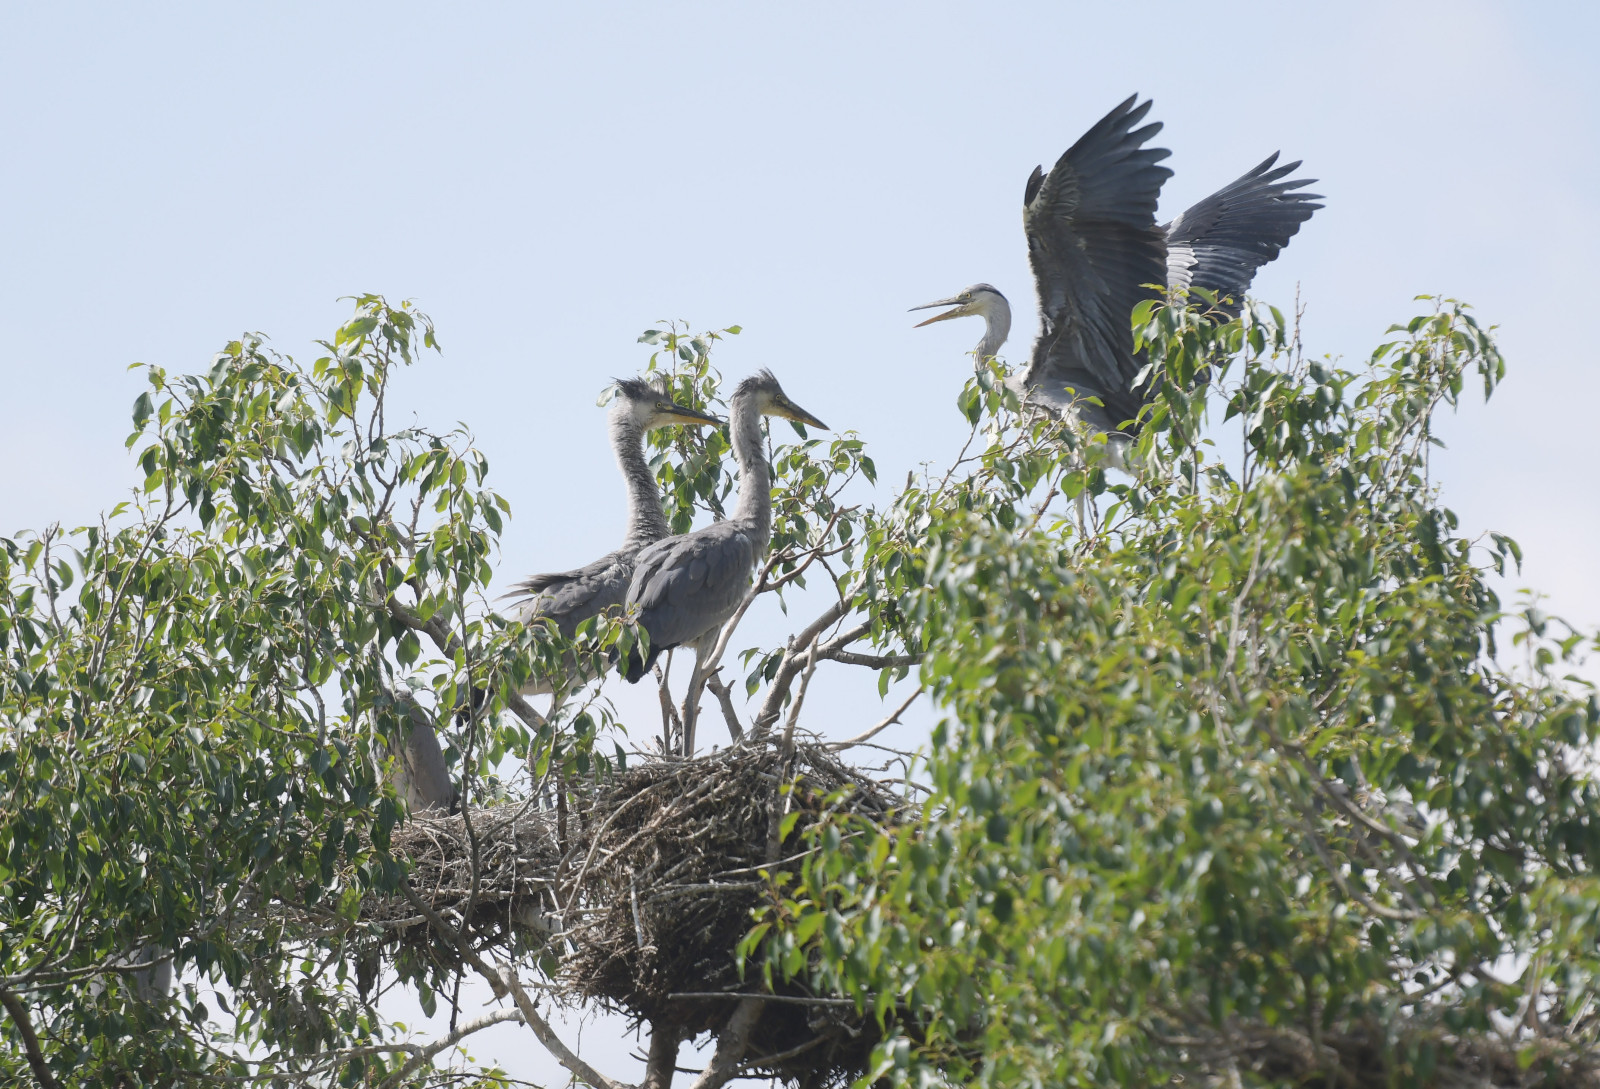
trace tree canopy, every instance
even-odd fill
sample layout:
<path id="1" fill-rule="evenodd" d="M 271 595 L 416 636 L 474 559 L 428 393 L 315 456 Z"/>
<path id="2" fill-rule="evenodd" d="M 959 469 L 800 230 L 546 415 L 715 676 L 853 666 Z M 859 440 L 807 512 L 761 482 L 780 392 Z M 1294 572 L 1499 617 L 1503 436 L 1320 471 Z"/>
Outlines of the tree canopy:
<path id="1" fill-rule="evenodd" d="M 647 1083 L 665 1089 L 682 1039 L 709 1032 L 718 1045 L 703 1088 L 761 1069 L 804 1084 L 805 1038 L 766 1067 L 750 1049 L 782 1007 L 848 1011 L 871 1048 L 852 1075 L 899 1084 L 1142 1084 L 1183 1075 L 1270 1084 L 1596 1078 L 1600 807 L 1590 757 L 1600 719 L 1593 689 L 1566 672 L 1595 641 L 1528 606 L 1507 613 L 1488 580 L 1521 557 L 1510 538 L 1465 539 L 1428 473 L 1435 415 L 1477 381 L 1488 396 L 1505 367 L 1490 335 L 1462 304 L 1437 299 L 1358 368 L 1305 356 L 1293 323 L 1268 307 L 1226 321 L 1199 305 L 1143 305 L 1132 318 L 1157 392 L 1129 474 L 1107 473 L 1102 444 L 1018 403 L 1000 363 L 978 370 L 956 399 L 972 435 L 947 468 L 881 495 L 860 437 L 773 439 L 774 549 L 746 600 L 810 588 L 791 640 L 740 657 L 749 722 L 718 673 L 710 695 L 741 742 L 697 783 L 664 755 L 686 714 L 662 673 L 661 722 L 621 722 L 604 697 L 610 663 L 643 636 L 625 615 L 587 623 L 572 644 L 486 600 L 509 504 L 488 486 L 488 461 L 466 432 L 390 427 L 386 394 L 437 340 L 420 312 L 368 295 L 307 366 L 241 337 L 195 376 L 149 369 L 128 442 L 144 482 L 96 525 L 0 539 L 0 992 L 4 1073 L 56 1084 L 502 1085 L 498 1072 L 433 1065 L 475 1029 L 513 1019 L 595 1089 L 619 1087 L 561 1042 L 529 990 L 581 994 L 576 889 L 646 934 L 632 870 L 584 885 L 636 842 L 612 837 L 633 797 L 651 794 L 656 832 L 688 844 L 719 810 L 660 801 L 733 782 L 760 857 L 742 870 L 724 964 L 741 997 L 715 1025 L 605 998 L 655 1027 Z M 795 758 L 812 731 L 804 700 L 823 660 L 921 682 L 940 718 L 929 745 L 889 784 L 809 764 L 823 795 L 802 797 Z M 733 483 L 724 433 L 654 435 L 650 452 L 675 531 L 719 514 Z M 383 994 L 402 987 L 431 1011 L 467 971 L 482 976 L 507 1005 L 432 1042 L 402 1035 L 380 1013 Z M 410 814 L 393 781 L 399 752 L 417 724 L 439 733 L 464 806 L 457 817 Z M 721 404 L 715 333 L 648 330 L 648 361 L 689 404 Z M 517 912 L 527 877 L 490 848 L 541 835 L 554 916 Z M 516 694 L 529 676 L 575 659 L 580 676 L 542 712 Z M 715 867 L 669 897 L 687 911 L 729 878 Z M 177 971 L 170 997 L 141 986 L 153 956 Z M 418 876 L 457 873 L 446 905 Z M 452 858 L 421 858 L 426 837 L 460 845 Z M 732 666 L 739 613 L 715 652 Z"/>

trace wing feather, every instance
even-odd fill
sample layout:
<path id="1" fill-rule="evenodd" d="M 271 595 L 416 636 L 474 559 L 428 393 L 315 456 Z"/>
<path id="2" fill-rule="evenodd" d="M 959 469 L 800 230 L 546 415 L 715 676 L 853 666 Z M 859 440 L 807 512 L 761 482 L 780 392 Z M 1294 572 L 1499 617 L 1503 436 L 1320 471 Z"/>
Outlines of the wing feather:
<path id="1" fill-rule="evenodd" d="M 625 602 L 640 609 L 640 622 L 650 636 L 653 657 L 657 651 L 693 641 L 721 625 L 732 615 L 749 587 L 756 556 L 755 541 L 741 525 L 732 521 L 717 523 L 690 534 L 665 539 L 647 547 L 638 555 Z"/>
<path id="2" fill-rule="evenodd" d="M 512 607 L 517 617 L 525 623 L 542 617 L 553 620 L 562 634 L 569 639 L 582 621 L 623 604 L 634 568 L 635 551 L 623 548 L 581 568 L 565 572 L 535 575 L 514 585 L 505 597 L 521 597 Z"/>
<path id="3" fill-rule="evenodd" d="M 1298 192 L 1315 179 L 1282 180 L 1302 165 L 1298 161 L 1274 167 L 1278 156 L 1276 152 L 1246 174 L 1192 206 L 1162 228 L 1167 240 L 1167 282 L 1170 287 L 1204 288 L 1234 302 L 1221 308 L 1234 315 L 1258 268 L 1275 259 L 1304 222 L 1322 207 L 1320 194 Z"/>
<path id="4" fill-rule="evenodd" d="M 1158 122 L 1140 126 L 1152 105 L 1134 95 L 1112 110 L 1061 156 L 1050 173 L 1029 179 L 1023 218 L 1039 300 L 1041 331 L 1023 382 L 1046 402 L 1064 408 L 1080 398 L 1097 397 L 1104 407 L 1076 405 L 1080 418 L 1103 430 L 1116 430 L 1136 415 L 1142 401 L 1133 387 L 1142 364 L 1134 356 L 1130 318 L 1135 305 L 1156 293 L 1146 285 L 1165 282 L 1166 243 L 1154 220 L 1159 190 L 1172 171 L 1158 164 L 1170 152 L 1142 146 L 1162 128 Z"/>

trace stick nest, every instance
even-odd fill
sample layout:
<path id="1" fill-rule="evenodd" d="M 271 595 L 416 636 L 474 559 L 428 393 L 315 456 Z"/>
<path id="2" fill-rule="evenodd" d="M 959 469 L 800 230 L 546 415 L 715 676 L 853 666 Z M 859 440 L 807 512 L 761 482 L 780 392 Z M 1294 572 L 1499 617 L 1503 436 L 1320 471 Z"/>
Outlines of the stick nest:
<path id="1" fill-rule="evenodd" d="M 830 807 L 885 823 L 894 822 L 907 801 L 817 746 L 799 746 L 788 760 L 776 747 L 738 747 L 696 759 L 653 759 L 615 775 L 585 796 L 570 794 L 567 813 L 520 803 L 470 813 L 480 861 L 476 896 L 472 896 L 472 850 L 464 817 L 416 816 L 395 832 L 392 850 L 412 863 L 411 886 L 438 915 L 467 929 L 486 948 L 537 950 L 552 978 L 554 998 L 568 1006 L 598 1004 L 687 1039 L 721 1029 L 743 996 L 764 991 L 756 966 L 741 980 L 733 953 L 753 925 L 752 911 L 771 896 L 767 873 L 796 872 L 806 849 L 804 833 Z M 808 1089 L 845 1085 L 861 1074 L 879 1034 L 874 1020 L 857 1016 L 853 1006 L 810 993 L 799 983 L 780 984 L 750 1033 L 744 1074 L 773 1076 Z M 447 956 L 408 900 L 393 899 L 366 904 L 365 919 L 399 935 L 401 950 Z M 779 820 L 786 811 L 800 813 L 792 829 L 772 853 Z"/>

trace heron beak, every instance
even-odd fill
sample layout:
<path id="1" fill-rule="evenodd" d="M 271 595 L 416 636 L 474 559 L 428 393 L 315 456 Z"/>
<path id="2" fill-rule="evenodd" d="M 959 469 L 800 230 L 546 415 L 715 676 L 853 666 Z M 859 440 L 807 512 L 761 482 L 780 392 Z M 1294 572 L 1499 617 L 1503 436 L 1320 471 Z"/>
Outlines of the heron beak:
<path id="1" fill-rule="evenodd" d="M 791 402 L 783 404 L 781 415 L 788 419 L 823 430 L 829 430 L 826 424 L 817 418 Z"/>
<path id="2" fill-rule="evenodd" d="M 722 426 L 725 422 L 722 418 L 679 404 L 674 403 L 672 417 L 675 422 L 690 426 L 701 426 L 706 425 L 718 427 Z"/>
<path id="3" fill-rule="evenodd" d="M 932 317 L 916 324 L 913 328 L 919 328 L 940 321 L 962 316 L 966 316 L 962 308 L 963 304 L 959 297 L 952 297 L 936 301 L 910 308 L 913 311 L 951 305 L 955 309 Z"/>

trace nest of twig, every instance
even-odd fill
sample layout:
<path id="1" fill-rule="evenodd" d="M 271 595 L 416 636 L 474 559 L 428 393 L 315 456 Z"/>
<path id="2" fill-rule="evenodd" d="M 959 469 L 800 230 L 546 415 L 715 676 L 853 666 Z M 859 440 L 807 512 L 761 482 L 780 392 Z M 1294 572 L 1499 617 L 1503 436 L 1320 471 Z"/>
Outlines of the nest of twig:
<path id="1" fill-rule="evenodd" d="M 538 942 L 559 956 L 555 995 L 568 1003 L 598 1003 L 686 1039 L 723 1028 L 742 996 L 765 992 L 756 966 L 741 980 L 734 952 L 753 924 L 752 911 L 770 895 L 767 873 L 797 870 L 806 851 L 804 833 L 829 806 L 888 823 L 905 801 L 819 747 L 801 745 L 787 756 L 775 747 L 739 747 L 696 759 L 655 759 L 620 773 L 586 793 L 570 791 L 563 811 L 523 804 L 471 812 L 471 835 L 462 816 L 414 818 L 395 834 L 393 850 L 412 864 L 411 886 L 436 914 L 466 929 L 486 945 Z M 857 1016 L 854 1007 L 793 983 L 769 998 L 749 1038 L 745 1070 L 813 1088 L 846 1084 L 861 1074 L 879 1033 L 873 1020 Z M 411 902 L 395 899 L 367 905 L 366 920 L 383 924 L 414 949 L 440 950 Z M 787 811 L 800 813 L 787 837 L 776 842 L 780 819 Z M 477 839 L 477 881 L 473 882 L 473 839 Z"/>
<path id="2" fill-rule="evenodd" d="M 1600 1089 L 1600 1057 L 1588 1050 L 1548 1039 L 1524 1041 L 1521 1046 L 1489 1035 L 1458 1036 L 1417 1019 L 1395 1026 L 1364 1022 L 1341 1032 L 1325 1032 L 1315 1041 L 1303 1031 L 1282 1025 L 1270 1027 L 1259 1022 L 1233 1021 L 1223 1033 L 1208 1023 L 1183 1040 L 1165 1040 L 1201 1084 L 1221 1087 L 1240 1084 L 1240 1073 L 1253 1074 L 1260 1083 L 1352 1089 L 1408 1084 L 1453 1089 L 1496 1089 L 1537 1085 L 1560 1089 Z"/>

